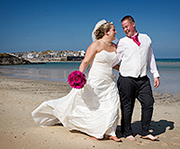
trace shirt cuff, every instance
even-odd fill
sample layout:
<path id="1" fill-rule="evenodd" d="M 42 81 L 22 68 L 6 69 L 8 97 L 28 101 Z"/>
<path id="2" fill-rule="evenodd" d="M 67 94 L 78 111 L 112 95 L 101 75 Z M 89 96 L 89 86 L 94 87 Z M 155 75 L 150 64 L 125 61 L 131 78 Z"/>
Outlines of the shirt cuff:
<path id="1" fill-rule="evenodd" d="M 153 77 L 155 78 L 160 77 L 159 73 L 158 72 L 154 72 L 156 73 L 153 73 Z"/>

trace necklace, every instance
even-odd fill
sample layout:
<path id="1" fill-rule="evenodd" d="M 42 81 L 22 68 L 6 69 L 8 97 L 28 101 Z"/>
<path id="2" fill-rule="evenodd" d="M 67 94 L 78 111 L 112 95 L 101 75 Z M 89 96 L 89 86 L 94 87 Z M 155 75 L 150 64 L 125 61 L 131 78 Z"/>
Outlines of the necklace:
<path id="1" fill-rule="evenodd" d="M 113 45 L 111 44 L 113 43 L 109 43 L 103 39 L 102 40 L 103 42 L 109 46 Z"/>

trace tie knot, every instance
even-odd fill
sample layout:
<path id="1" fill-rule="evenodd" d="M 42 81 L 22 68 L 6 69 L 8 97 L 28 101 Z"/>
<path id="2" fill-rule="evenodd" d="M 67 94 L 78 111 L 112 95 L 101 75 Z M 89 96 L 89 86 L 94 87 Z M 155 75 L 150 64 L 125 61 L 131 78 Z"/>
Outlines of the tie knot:
<path id="1" fill-rule="evenodd" d="M 134 35 L 136 36 L 132 36 L 131 39 L 138 41 L 138 35 Z"/>
<path id="2" fill-rule="evenodd" d="M 132 38 L 134 42 L 135 42 L 139 47 L 141 43 L 139 42 L 138 38 L 138 34 L 136 35 L 131 37 L 131 40 Z"/>

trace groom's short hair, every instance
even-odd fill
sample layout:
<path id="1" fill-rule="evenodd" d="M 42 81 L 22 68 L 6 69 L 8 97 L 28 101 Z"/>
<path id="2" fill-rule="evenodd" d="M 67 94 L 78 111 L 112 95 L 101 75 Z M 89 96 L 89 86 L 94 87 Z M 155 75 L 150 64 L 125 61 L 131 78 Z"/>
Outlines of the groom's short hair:
<path id="1" fill-rule="evenodd" d="M 121 20 L 121 24 L 124 20 L 129 20 L 130 24 L 131 23 L 135 22 L 133 17 L 129 15 L 124 16 Z"/>

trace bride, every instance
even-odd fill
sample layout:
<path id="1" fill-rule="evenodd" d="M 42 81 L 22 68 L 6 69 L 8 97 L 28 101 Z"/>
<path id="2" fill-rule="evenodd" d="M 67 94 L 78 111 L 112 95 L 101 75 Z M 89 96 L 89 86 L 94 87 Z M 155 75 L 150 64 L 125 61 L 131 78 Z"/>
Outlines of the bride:
<path id="1" fill-rule="evenodd" d="M 79 67 L 79 71 L 84 72 L 90 63 L 90 67 L 87 79 L 87 83 L 85 85 L 82 89 L 72 89 L 69 94 L 59 99 L 47 101 L 44 102 L 37 108 L 32 112 L 32 116 L 35 122 L 42 127 L 54 125 L 59 121 L 69 130 L 77 130 L 84 133 L 88 134 L 92 139 L 102 139 L 107 136 L 108 138 L 118 142 L 122 140 L 117 138 L 115 134 L 119 117 L 119 97 L 112 73 L 112 65 L 116 58 L 116 45 L 111 41 L 115 40 L 116 31 L 114 26 L 111 22 L 107 22 L 104 20 L 100 20 L 96 25 L 92 33 L 92 37 L 94 42 L 89 46 L 87 50 L 84 58 L 82 62 Z"/>

